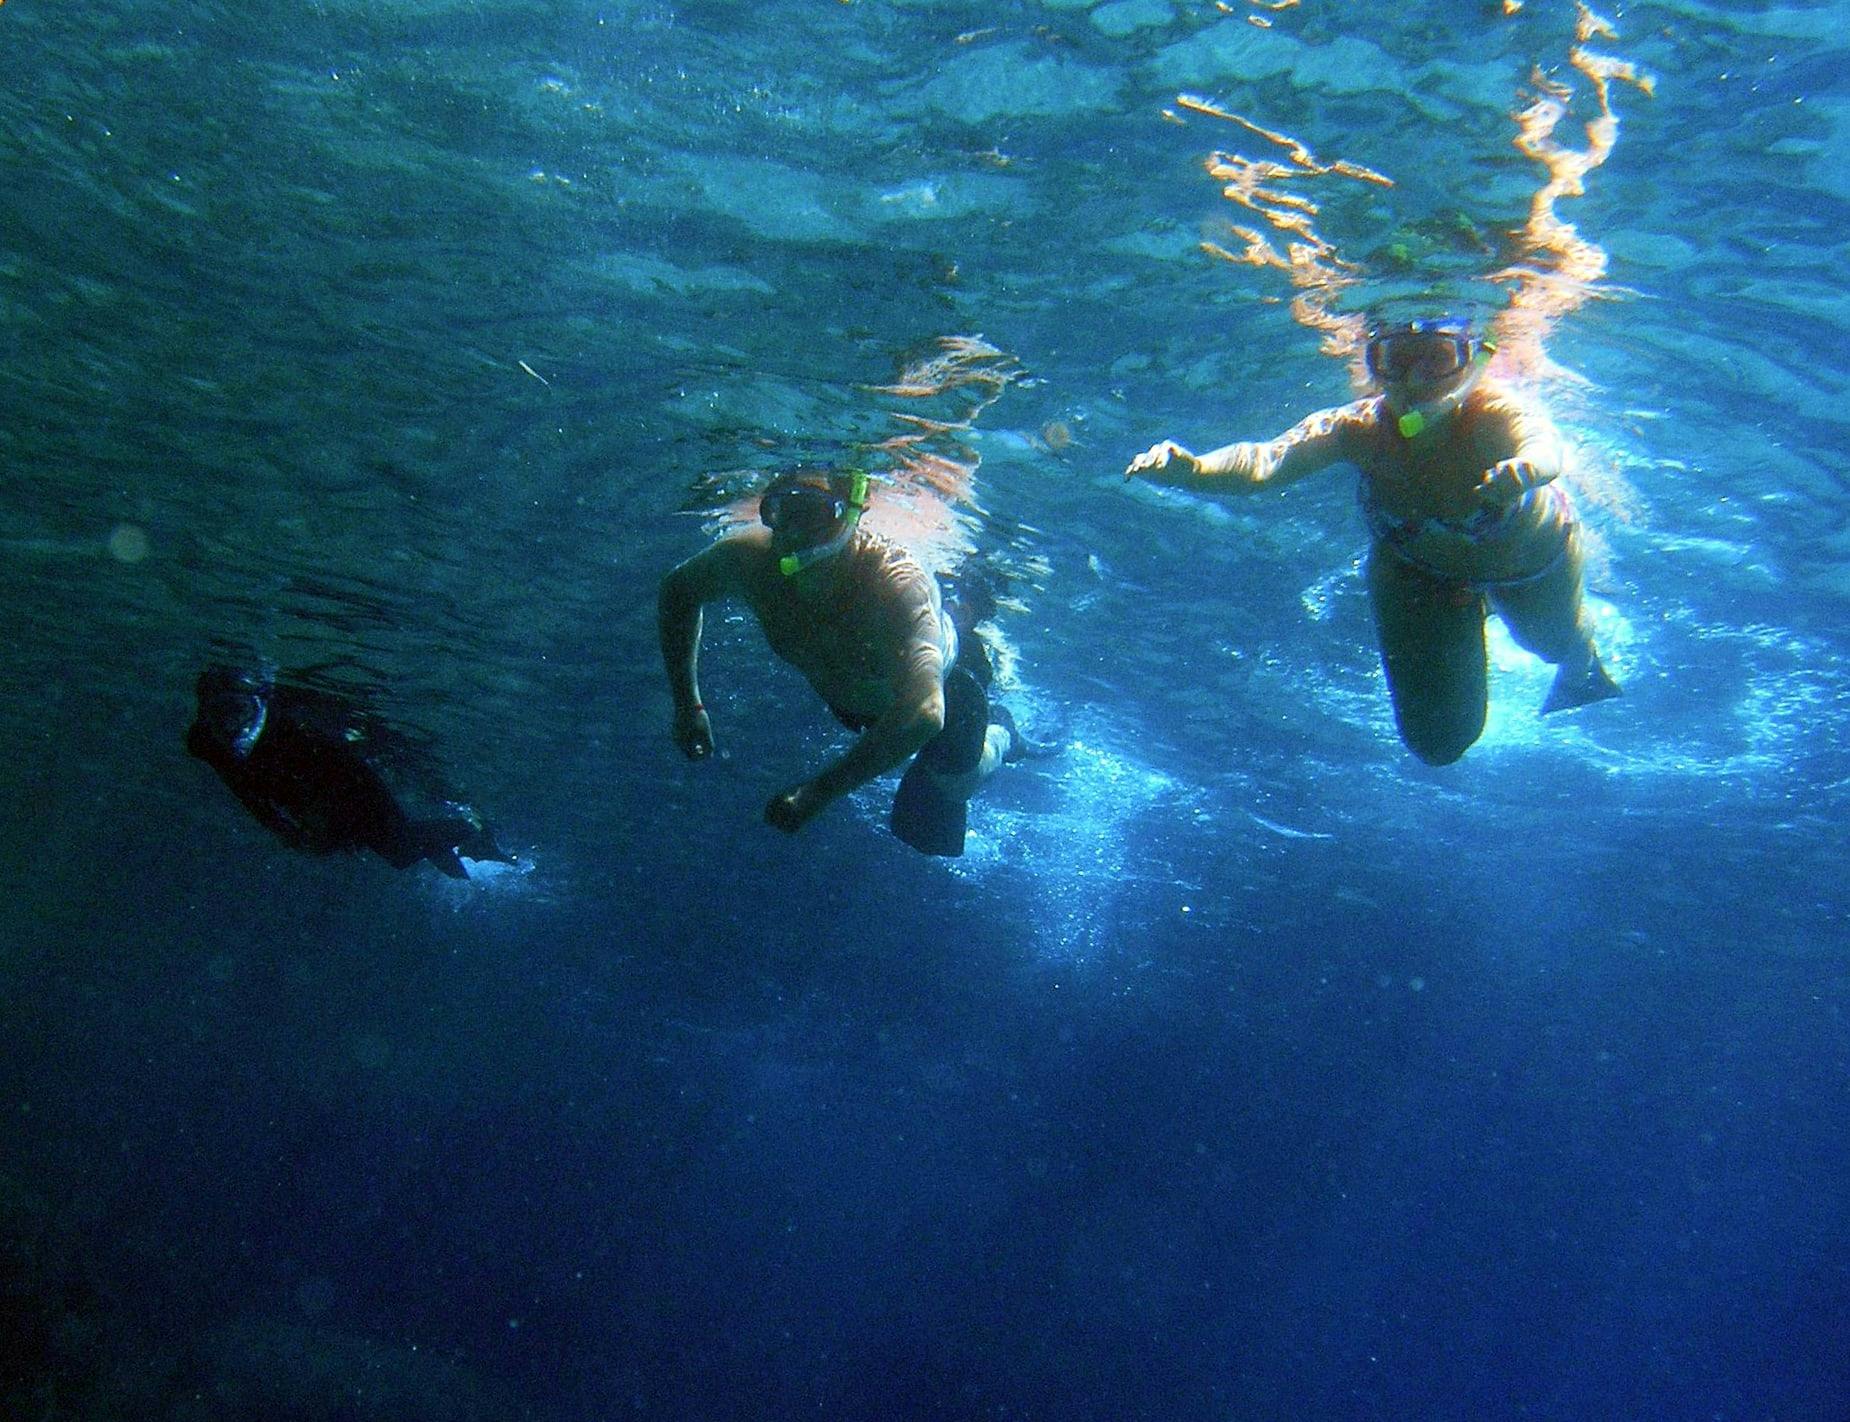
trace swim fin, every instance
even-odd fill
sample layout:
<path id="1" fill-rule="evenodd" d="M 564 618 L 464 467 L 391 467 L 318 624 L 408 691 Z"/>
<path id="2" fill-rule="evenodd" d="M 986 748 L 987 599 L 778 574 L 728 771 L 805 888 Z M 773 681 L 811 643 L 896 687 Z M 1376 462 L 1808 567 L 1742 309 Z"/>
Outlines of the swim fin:
<path id="1" fill-rule="evenodd" d="M 450 807 L 459 811 L 456 817 L 415 822 L 409 827 L 411 846 L 405 849 L 406 867 L 421 857 L 447 876 L 458 880 L 470 878 L 461 856 L 478 861 L 488 860 L 509 864 L 518 862 L 500 848 L 479 815 L 470 808 L 452 803 Z"/>
<path id="2" fill-rule="evenodd" d="M 454 849 L 446 844 L 437 844 L 426 850 L 423 857 L 447 877 L 465 880 L 469 878 L 466 868 Z"/>
<path id="3" fill-rule="evenodd" d="M 1011 712 L 1004 706 L 992 703 L 989 709 L 991 724 L 1003 726 L 1009 737 L 1009 746 L 1003 757 L 1003 763 L 1014 764 L 1026 760 L 1046 758 L 1058 754 L 1061 748 L 1058 743 L 1030 741 L 1020 729 Z"/>
<path id="4" fill-rule="evenodd" d="M 1550 691 L 1541 709 L 1543 715 L 1587 705 L 1622 695 L 1621 689 L 1606 670 L 1595 652 L 1584 664 L 1573 666 L 1563 664 L 1558 670 Z"/>
<path id="5" fill-rule="evenodd" d="M 894 834 L 905 843 L 925 854 L 946 857 L 963 855 L 967 821 L 967 802 L 946 792 L 930 769 L 915 760 L 901 779 L 892 807 L 890 825 Z"/>

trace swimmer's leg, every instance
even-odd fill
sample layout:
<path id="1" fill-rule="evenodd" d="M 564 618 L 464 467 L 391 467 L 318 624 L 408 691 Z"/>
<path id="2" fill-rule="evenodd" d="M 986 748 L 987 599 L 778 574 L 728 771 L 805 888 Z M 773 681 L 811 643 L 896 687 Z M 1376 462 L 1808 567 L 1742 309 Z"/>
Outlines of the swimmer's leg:
<path id="1" fill-rule="evenodd" d="M 1461 586 L 1429 576 L 1386 549 L 1376 546 L 1369 553 L 1366 576 L 1382 659 L 1397 724 L 1404 743 L 1420 760 L 1436 766 L 1456 762 L 1481 735 L 1487 712 L 1487 661 L 1482 598 Z"/>
<path id="2" fill-rule="evenodd" d="M 980 687 L 986 691 L 993 681 L 993 663 L 988 643 L 978 630 L 979 623 L 994 616 L 997 609 L 995 587 L 991 577 L 984 569 L 978 568 L 952 578 L 939 574 L 945 610 L 957 632 L 959 648 L 955 666 L 971 673 Z"/>
<path id="3" fill-rule="evenodd" d="M 1542 710 L 1543 714 L 1585 705 L 1622 694 L 1603 666 L 1593 643 L 1591 630 L 1583 605 L 1583 553 L 1577 528 L 1570 531 L 1566 553 L 1555 567 L 1537 581 L 1494 590 L 1490 599 L 1518 645 L 1559 668 Z"/>
<path id="4" fill-rule="evenodd" d="M 889 823 L 896 837 L 926 854 L 951 857 L 962 855 L 967 825 L 967 799 L 1005 755 L 1012 738 L 1004 727 L 990 724 L 987 694 L 969 670 L 959 665 L 945 680 L 945 725 L 938 735 L 919 752 L 901 779 Z"/>
<path id="5" fill-rule="evenodd" d="M 447 877 L 467 880 L 468 873 L 447 833 L 439 830 L 432 834 L 419 857 L 427 860 Z"/>

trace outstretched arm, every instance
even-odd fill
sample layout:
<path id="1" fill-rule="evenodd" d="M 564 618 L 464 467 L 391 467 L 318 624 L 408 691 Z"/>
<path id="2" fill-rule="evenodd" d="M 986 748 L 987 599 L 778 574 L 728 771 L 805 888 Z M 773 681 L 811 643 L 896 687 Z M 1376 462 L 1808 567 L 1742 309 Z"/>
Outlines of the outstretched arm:
<path id="1" fill-rule="evenodd" d="M 1271 442 L 1235 442 L 1198 456 L 1173 441 L 1164 440 L 1133 460 L 1126 470 L 1126 479 L 1140 476 L 1161 485 L 1205 493 L 1232 492 L 1287 485 L 1351 456 L 1352 433 L 1369 401 L 1314 413 Z"/>
<path id="2" fill-rule="evenodd" d="M 723 539 L 671 570 L 662 580 L 658 600 L 658 630 L 664 666 L 674 704 L 673 738 L 689 759 L 702 759 L 713 751 L 713 741 L 709 719 L 700 699 L 697 677 L 697 664 L 703 605 L 741 590 L 739 555 L 733 540 Z"/>

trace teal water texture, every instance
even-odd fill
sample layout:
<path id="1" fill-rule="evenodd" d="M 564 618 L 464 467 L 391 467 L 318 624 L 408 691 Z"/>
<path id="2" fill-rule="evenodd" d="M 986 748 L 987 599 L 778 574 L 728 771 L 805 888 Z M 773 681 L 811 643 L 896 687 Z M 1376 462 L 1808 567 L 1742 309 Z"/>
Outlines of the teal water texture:
<path id="1" fill-rule="evenodd" d="M 1294 311 L 1287 272 L 1218 260 L 1255 221 L 1204 168 L 1212 152 L 1286 152 L 1183 95 L 1393 180 L 1303 182 L 1319 234 L 1376 290 L 1504 291 L 1543 171 L 1515 146 L 1515 113 L 1555 85 L 1574 150 L 1598 115 L 1569 4 L 946 3 L 306 0 L 295 4 L 0 4 L 0 586 L 12 623 L 0 669 L 5 894 L 0 925 L 0 1396 L 23 1417 L 1841 1418 L 1850 1407 L 1850 1064 L 1843 824 L 1850 797 L 1850 493 L 1845 489 L 1850 5 L 1639 0 L 1584 42 L 1651 81 L 1612 84 L 1617 141 L 1557 210 L 1608 263 L 1567 295 L 1527 379 L 1579 449 L 1595 624 L 1624 698 L 1542 721 L 1548 671 L 1494 630 L 1490 728 L 1459 766 L 1424 769 L 1398 744 L 1371 636 L 1351 472 L 1228 504 L 1124 486 L 1125 461 L 1165 435 L 1197 448 L 1270 435 L 1353 387 Z M 986 788 L 963 861 L 926 862 L 887 837 L 878 785 L 786 840 L 758 821 L 764 799 L 822 763 L 843 734 L 740 617 L 710 614 L 701 672 L 722 755 L 693 767 L 674 753 L 653 622 L 659 574 L 703 545 L 714 509 L 785 463 L 862 455 L 894 430 L 894 374 L 941 338 L 980 335 L 1024 372 L 953 443 L 977 467 L 961 537 L 1015 577 L 1000 618 L 1008 699 L 1067 751 Z M 367 859 L 292 857 L 181 750 L 199 666 L 226 656 L 306 669 L 422 737 L 524 861 L 462 886 Z"/>

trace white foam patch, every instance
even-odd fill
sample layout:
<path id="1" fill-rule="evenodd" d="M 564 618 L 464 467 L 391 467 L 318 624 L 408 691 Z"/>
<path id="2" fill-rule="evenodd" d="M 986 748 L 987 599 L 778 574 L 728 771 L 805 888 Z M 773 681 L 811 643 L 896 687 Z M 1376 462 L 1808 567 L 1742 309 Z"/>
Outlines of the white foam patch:
<path id="1" fill-rule="evenodd" d="M 1706 656 L 1687 670 L 1707 678 L 1723 665 L 1745 669 L 1731 702 L 1714 701 L 1701 718 L 1684 721 L 1659 716 L 1642 725 L 1644 697 L 1664 694 L 1641 685 L 1630 697 L 1585 710 L 1541 717 L 1536 712 L 1552 681 L 1553 668 L 1515 645 L 1497 619 L 1490 623 L 1493 673 L 1490 712 L 1485 733 L 1472 755 L 1548 749 L 1574 756 L 1612 775 L 1638 781 L 1693 779 L 1758 783 L 1789 768 L 1805 742 L 1841 722 L 1849 697 L 1826 649 L 1787 629 L 1765 626 L 1702 625 L 1693 630 Z M 1664 674 L 1655 651 L 1631 622 L 1609 604 L 1589 598 L 1588 607 L 1605 663 L 1622 687 L 1636 678 Z"/>
<path id="2" fill-rule="evenodd" d="M 872 222 L 964 219 L 980 214 L 1003 216 L 1028 213 L 1029 205 L 1021 193 L 1019 180 L 992 174 L 956 174 L 916 178 L 896 185 L 874 189 L 857 203 L 860 215 Z"/>
<path id="3" fill-rule="evenodd" d="M 1663 727 L 1658 749 L 1648 756 L 1631 755 L 1629 768 L 1638 773 L 1750 779 L 1762 788 L 1769 772 L 1786 771 L 1805 746 L 1839 738 L 1849 696 L 1832 648 L 1778 626 L 1714 626 L 1699 628 L 1698 639 L 1726 663 L 1754 664 L 1732 706 L 1714 706 L 1717 729 L 1733 748 L 1678 740 L 1676 727 Z"/>
<path id="4" fill-rule="evenodd" d="M 1057 786 L 1058 806 L 1051 812 L 1020 813 L 979 796 L 965 855 L 953 872 L 990 876 L 1002 868 L 1021 876 L 1037 900 L 1027 919 L 1037 926 L 1041 955 L 1069 961 L 1085 960 L 1112 938 L 1112 909 L 1127 887 L 1140 882 L 1173 882 L 1166 866 L 1145 872 L 1130 842 L 1129 827 L 1160 801 L 1200 798 L 1168 775 L 1148 767 L 1097 739 L 1074 737 L 1054 759 L 1032 763 L 1029 772 L 1047 776 Z"/>
<path id="5" fill-rule="evenodd" d="M 1711 4 L 1700 0 L 1644 0 L 1634 9 L 1661 10 L 1699 20 L 1706 24 L 1731 31 L 1777 38 L 1808 39 L 1826 41 L 1836 38 L 1842 31 L 1842 14 L 1832 5 L 1775 7 L 1750 13 L 1740 6 Z"/>
<path id="6" fill-rule="evenodd" d="M 1101 32 L 1112 38 L 1124 38 L 1141 29 L 1158 28 L 1168 25 L 1175 19 L 1175 12 L 1168 0 L 1109 0 L 1091 12 L 1091 21 Z"/>
<path id="7" fill-rule="evenodd" d="M 469 876 L 467 880 L 457 880 L 433 873 L 426 876 L 432 895 L 440 905 L 454 912 L 496 901 L 531 900 L 539 894 L 538 881 L 533 878 L 535 860 L 516 857 L 516 863 L 507 864 L 496 861 L 477 861 L 463 856 L 462 861 Z"/>
<path id="8" fill-rule="evenodd" d="M 679 176 L 699 189 L 702 205 L 740 221 L 755 235 L 771 241 L 855 241 L 865 235 L 838 212 L 839 194 L 827 175 L 761 158 L 744 156 L 676 154 L 665 161 Z"/>
<path id="9" fill-rule="evenodd" d="M 904 107 L 929 109 L 974 127 L 1004 117 L 1061 117 L 1116 108 L 1122 79 L 1117 71 L 1088 66 L 1062 54 L 1048 54 L 1025 42 L 1010 41 L 981 47 L 942 64 L 933 78 L 918 89 L 916 98 L 901 101 Z"/>
<path id="10" fill-rule="evenodd" d="M 661 259 L 637 253 L 609 252 L 596 257 L 586 268 L 598 277 L 644 295 L 668 294 L 678 296 L 733 293 L 748 295 L 770 295 L 774 289 L 759 277 L 742 268 L 720 265 L 692 268 L 681 267 Z"/>

